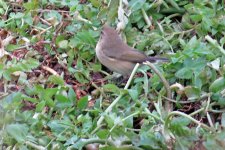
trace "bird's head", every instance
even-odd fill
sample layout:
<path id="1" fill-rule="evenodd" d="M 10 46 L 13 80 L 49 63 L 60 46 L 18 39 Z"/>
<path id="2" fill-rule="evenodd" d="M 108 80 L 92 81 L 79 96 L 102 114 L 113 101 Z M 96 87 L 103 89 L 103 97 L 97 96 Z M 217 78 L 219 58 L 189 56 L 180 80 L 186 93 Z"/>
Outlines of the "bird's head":
<path id="1" fill-rule="evenodd" d="M 113 28 L 105 24 L 105 26 L 104 24 L 101 32 L 101 38 L 105 39 L 103 40 L 108 40 L 110 42 L 111 40 L 111 43 L 114 39 L 119 38 L 120 38 L 116 30 Z"/>

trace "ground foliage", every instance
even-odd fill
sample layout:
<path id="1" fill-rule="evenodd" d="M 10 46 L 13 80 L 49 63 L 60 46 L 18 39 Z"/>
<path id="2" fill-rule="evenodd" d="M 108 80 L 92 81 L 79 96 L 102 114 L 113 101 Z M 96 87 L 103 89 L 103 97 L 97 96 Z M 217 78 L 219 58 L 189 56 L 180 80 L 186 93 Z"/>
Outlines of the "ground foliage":
<path id="1" fill-rule="evenodd" d="M 225 124 L 225 50 L 223 49 L 225 41 L 225 21 L 224 0 L 173 0 L 128 0 L 79 0 L 52 0 L 8 1 L 0 0 L 0 63 L 0 117 L 0 141 L 1 149 L 84 149 L 93 149 L 98 147 L 103 150 L 116 149 L 183 149 L 224 149 L 225 132 L 223 128 Z M 110 79 L 111 72 L 102 66 L 96 58 L 94 49 L 100 34 L 101 26 L 106 22 L 121 30 L 122 37 L 128 44 L 150 55 L 160 55 L 170 59 L 169 63 L 155 65 L 170 86 L 171 97 L 168 97 L 167 91 L 157 74 L 146 66 L 140 67 L 132 82 L 122 83 Z M 170 103 L 170 111 L 165 107 L 164 102 Z M 130 85 L 124 89 L 124 84 Z"/>

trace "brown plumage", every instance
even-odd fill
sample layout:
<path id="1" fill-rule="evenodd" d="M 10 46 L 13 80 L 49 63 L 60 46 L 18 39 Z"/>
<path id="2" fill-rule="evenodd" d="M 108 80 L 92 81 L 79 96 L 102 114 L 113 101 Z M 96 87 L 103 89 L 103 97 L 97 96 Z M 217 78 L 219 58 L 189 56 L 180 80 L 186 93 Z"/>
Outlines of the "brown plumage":
<path id="1" fill-rule="evenodd" d="M 149 57 L 145 54 L 144 53 L 133 48 L 124 43 L 116 31 L 116 30 L 104 24 L 101 34 L 100 38 L 96 46 L 96 53 L 97 57 L 102 64 L 111 70 L 121 74 L 124 75 L 130 75 L 136 63 L 141 63 L 145 61 L 155 62 L 155 61 L 159 60 L 163 61 L 167 61 L 167 58 Z"/>

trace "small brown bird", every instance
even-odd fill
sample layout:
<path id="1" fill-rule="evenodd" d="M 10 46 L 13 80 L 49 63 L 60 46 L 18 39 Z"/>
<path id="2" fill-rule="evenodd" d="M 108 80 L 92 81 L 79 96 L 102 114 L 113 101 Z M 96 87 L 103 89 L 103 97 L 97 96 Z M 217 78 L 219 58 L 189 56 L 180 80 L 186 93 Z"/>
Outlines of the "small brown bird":
<path id="1" fill-rule="evenodd" d="M 145 54 L 144 53 L 133 48 L 124 43 L 116 31 L 116 30 L 104 24 L 101 34 L 100 38 L 96 46 L 96 53 L 97 57 L 102 64 L 111 70 L 121 74 L 125 76 L 130 74 L 136 64 L 137 63 L 141 63 L 146 61 L 155 62 L 158 60 L 163 61 L 168 61 L 168 59 L 164 58 L 153 57 L 149 57 Z"/>

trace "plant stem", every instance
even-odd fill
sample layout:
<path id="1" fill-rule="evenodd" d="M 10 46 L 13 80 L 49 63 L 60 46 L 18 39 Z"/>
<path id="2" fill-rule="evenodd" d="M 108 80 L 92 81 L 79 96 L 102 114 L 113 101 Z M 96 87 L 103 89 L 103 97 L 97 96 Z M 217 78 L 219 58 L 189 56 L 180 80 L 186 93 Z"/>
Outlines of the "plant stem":
<path id="1" fill-rule="evenodd" d="M 114 143 L 108 140 L 100 139 L 89 139 L 86 141 L 84 141 L 83 146 L 94 143 L 105 144 L 112 146 L 115 146 Z"/>
<path id="2" fill-rule="evenodd" d="M 165 127 L 167 130 L 169 125 L 170 119 L 173 115 L 179 115 L 185 117 L 189 119 L 200 126 L 201 126 L 206 129 L 211 131 L 214 132 L 214 130 L 205 124 L 204 124 L 193 118 L 191 116 L 181 112 L 177 111 L 174 111 L 170 113 L 169 114 L 166 119 L 165 122 Z"/>
<path id="3" fill-rule="evenodd" d="M 205 110 L 205 108 L 201 108 L 195 111 L 188 115 L 193 116 L 194 116 L 194 115 L 199 113 Z"/>
<path id="4" fill-rule="evenodd" d="M 38 145 L 37 145 L 29 141 L 26 141 L 25 144 L 35 149 L 40 150 L 46 150 L 48 149 L 42 146 Z"/>
<path id="5" fill-rule="evenodd" d="M 147 25 L 147 29 L 148 28 L 153 25 L 152 24 L 152 23 L 148 16 L 143 8 L 141 9 L 142 13 L 142 14 Z"/>
<path id="6" fill-rule="evenodd" d="M 145 113 L 143 114 L 146 114 L 156 119 L 157 120 L 162 121 L 160 122 L 164 123 L 164 120 L 157 116 L 152 114 L 148 109 L 149 108 L 145 108 Z"/>
<path id="7" fill-rule="evenodd" d="M 167 81 L 157 68 L 151 63 L 147 61 L 143 63 L 147 65 L 148 65 L 159 77 L 163 83 L 163 84 L 165 87 L 167 94 L 167 98 L 172 99 L 172 96 L 169 83 Z M 171 112 L 172 108 L 172 104 L 168 101 L 166 101 L 165 104 L 165 108 L 167 112 Z"/>
<path id="8" fill-rule="evenodd" d="M 111 104 L 105 111 L 104 114 L 109 114 L 107 113 L 111 112 L 112 109 L 118 102 L 122 97 L 124 94 L 125 93 L 120 93 L 120 94 Z M 136 72 L 140 64 L 138 63 L 137 63 L 134 68 L 129 78 L 129 79 L 126 84 L 124 88 L 124 90 L 127 90 Z M 97 122 L 97 127 L 100 126 L 104 118 L 104 116 L 101 116 Z"/>

